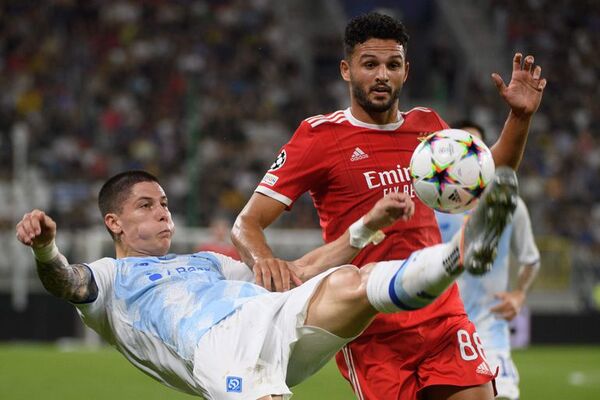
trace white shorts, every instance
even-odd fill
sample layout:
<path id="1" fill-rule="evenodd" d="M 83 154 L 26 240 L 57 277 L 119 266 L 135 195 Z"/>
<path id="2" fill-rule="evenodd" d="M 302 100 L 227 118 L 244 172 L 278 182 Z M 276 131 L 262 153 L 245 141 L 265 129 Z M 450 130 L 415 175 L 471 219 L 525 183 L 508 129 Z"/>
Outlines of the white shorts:
<path id="1" fill-rule="evenodd" d="M 322 329 L 304 325 L 309 302 L 315 290 L 324 278 L 338 268 L 327 271 L 311 279 L 299 287 L 283 293 L 270 293 L 258 296 L 246 303 L 234 313 L 213 327 L 200 340 L 194 356 L 194 375 L 203 390 L 203 395 L 208 399 L 256 399 L 269 395 L 283 395 L 285 400 L 292 396 L 289 387 L 296 385 L 316 372 L 330 360 L 338 350 L 354 338 L 342 338 Z"/>
<path id="2" fill-rule="evenodd" d="M 503 399 L 518 400 L 520 395 L 519 390 L 519 374 L 508 350 L 486 349 L 485 352 L 488 363 L 492 371 L 496 371 L 498 367 L 498 374 L 495 380 L 498 394 L 496 398 L 499 399 Z"/>

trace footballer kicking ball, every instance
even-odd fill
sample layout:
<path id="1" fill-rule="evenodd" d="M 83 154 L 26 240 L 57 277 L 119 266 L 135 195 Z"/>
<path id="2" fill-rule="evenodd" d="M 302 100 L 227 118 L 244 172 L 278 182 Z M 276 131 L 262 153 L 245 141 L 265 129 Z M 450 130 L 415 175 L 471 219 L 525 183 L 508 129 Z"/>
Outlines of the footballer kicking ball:
<path id="1" fill-rule="evenodd" d="M 491 152 L 482 140 L 463 130 L 455 129 L 446 129 L 434 133 L 426 137 L 417 147 L 412 156 L 410 164 L 410 171 L 415 191 L 420 200 L 430 207 L 439 211 L 449 213 L 459 213 L 473 208 L 486 186 L 493 179 L 495 168 Z"/>

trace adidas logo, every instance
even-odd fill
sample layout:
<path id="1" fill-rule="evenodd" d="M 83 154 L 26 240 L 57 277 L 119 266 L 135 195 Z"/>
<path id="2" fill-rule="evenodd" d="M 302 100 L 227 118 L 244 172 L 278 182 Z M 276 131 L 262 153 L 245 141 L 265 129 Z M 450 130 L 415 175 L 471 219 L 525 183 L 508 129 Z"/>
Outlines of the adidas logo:
<path id="1" fill-rule="evenodd" d="M 368 158 L 369 157 L 368 154 L 364 153 L 359 147 L 356 147 L 351 157 L 350 161 L 352 161 L 352 162 Z"/>
<path id="2" fill-rule="evenodd" d="M 493 375 L 490 369 L 485 361 L 484 361 L 480 363 L 476 370 L 476 373 L 484 375 L 488 375 L 491 376 Z"/>
<path id="3" fill-rule="evenodd" d="M 454 190 L 448 197 L 449 200 L 456 203 L 460 203 L 461 202 L 461 198 L 460 195 L 457 190 Z"/>

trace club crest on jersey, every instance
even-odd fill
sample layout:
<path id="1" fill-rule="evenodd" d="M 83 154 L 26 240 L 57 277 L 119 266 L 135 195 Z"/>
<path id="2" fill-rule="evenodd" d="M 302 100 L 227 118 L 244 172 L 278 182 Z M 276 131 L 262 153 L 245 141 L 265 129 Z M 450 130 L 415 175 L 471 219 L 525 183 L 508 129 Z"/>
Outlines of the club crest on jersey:
<path id="1" fill-rule="evenodd" d="M 242 383 L 243 381 L 241 377 L 231 376 L 227 376 L 226 379 L 226 391 L 229 392 L 241 393 L 242 391 Z"/>
<path id="2" fill-rule="evenodd" d="M 423 141 L 434 132 L 419 132 L 417 138 L 419 141 Z"/>
<path id="3" fill-rule="evenodd" d="M 282 151 L 277 157 L 275 161 L 271 166 L 269 170 L 270 171 L 274 171 L 280 168 L 285 164 L 287 157 L 286 151 L 282 149 Z"/>

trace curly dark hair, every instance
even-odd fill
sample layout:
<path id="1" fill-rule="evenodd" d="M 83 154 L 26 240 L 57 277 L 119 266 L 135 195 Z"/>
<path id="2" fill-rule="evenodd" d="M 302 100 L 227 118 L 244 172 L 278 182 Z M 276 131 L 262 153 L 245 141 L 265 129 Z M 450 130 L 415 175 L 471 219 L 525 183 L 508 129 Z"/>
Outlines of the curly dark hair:
<path id="1" fill-rule="evenodd" d="M 409 36 L 404 25 L 399 21 L 390 16 L 375 12 L 371 12 L 366 14 L 360 15 L 350 20 L 345 29 L 344 42 L 344 53 L 346 58 L 349 58 L 352 54 L 356 45 L 363 43 L 372 38 L 383 39 L 393 39 L 403 46 L 405 50 L 409 39 Z"/>

